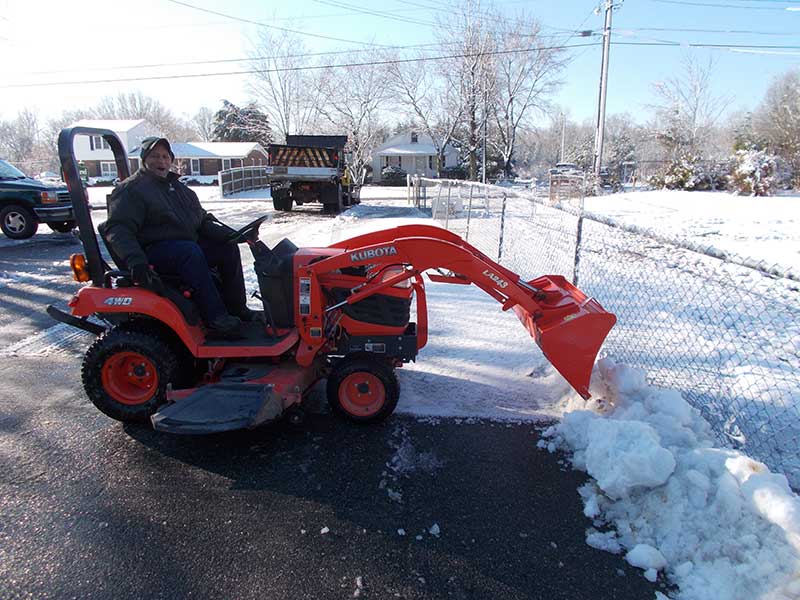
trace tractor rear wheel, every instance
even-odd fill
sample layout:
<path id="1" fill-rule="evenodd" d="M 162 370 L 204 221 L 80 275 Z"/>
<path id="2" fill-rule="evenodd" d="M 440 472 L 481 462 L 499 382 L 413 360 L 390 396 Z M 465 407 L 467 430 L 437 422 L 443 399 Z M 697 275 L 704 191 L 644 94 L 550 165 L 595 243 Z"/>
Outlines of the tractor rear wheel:
<path id="1" fill-rule="evenodd" d="M 165 396 L 167 384 L 174 381 L 178 374 L 178 360 L 171 345 L 156 334 L 149 332 L 136 332 L 123 329 L 113 329 L 96 340 L 86 353 L 82 368 L 83 385 L 89 398 L 98 409 L 110 417 L 123 422 L 146 422 L 166 400 Z"/>
<path id="2" fill-rule="evenodd" d="M 327 380 L 327 395 L 329 404 L 336 413 L 352 421 L 363 423 L 374 423 L 382 421 L 394 411 L 399 398 L 399 383 L 392 367 L 385 362 L 369 356 L 361 355 L 343 359 L 334 367 Z"/>

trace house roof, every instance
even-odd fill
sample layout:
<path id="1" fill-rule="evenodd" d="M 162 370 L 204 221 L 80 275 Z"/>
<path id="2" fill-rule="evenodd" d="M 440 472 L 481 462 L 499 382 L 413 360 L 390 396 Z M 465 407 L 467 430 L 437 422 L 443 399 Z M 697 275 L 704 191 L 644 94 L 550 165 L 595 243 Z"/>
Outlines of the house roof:
<path id="1" fill-rule="evenodd" d="M 409 143 L 407 144 L 396 144 L 386 148 L 382 148 L 376 153 L 381 156 L 390 155 L 437 155 L 437 152 L 433 144 L 419 143 Z"/>
<path id="2" fill-rule="evenodd" d="M 254 150 L 258 150 L 266 155 L 266 153 L 259 143 L 251 142 L 192 142 L 186 143 L 176 142 L 170 144 L 172 151 L 176 158 L 193 158 L 197 159 L 202 158 L 218 159 L 227 158 L 243 158 Z M 138 146 L 129 151 L 129 157 L 138 157 L 140 153 L 140 147 Z"/>
<path id="3" fill-rule="evenodd" d="M 115 132 L 126 132 L 131 130 L 142 123 L 144 123 L 144 119 L 132 120 L 106 120 L 82 119 L 72 124 L 70 127 L 78 126 L 99 128 L 104 129 L 108 129 Z"/>

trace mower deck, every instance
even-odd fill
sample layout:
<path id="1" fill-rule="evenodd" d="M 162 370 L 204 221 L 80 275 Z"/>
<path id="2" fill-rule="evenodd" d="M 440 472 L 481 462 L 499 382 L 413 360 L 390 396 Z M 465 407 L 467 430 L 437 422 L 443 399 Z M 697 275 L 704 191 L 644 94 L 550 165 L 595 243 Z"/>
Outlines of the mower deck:
<path id="1" fill-rule="evenodd" d="M 167 405 L 151 417 L 153 428 L 159 431 L 182 434 L 207 434 L 253 427 L 280 416 L 283 410 L 282 403 L 273 390 L 273 386 L 269 384 L 235 383 L 221 383 L 202 387 L 180 401 Z"/>

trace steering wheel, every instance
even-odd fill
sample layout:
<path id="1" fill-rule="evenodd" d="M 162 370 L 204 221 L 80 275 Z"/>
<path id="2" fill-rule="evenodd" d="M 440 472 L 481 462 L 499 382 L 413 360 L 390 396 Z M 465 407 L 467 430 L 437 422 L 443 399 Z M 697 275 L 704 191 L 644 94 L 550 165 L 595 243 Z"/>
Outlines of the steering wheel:
<path id="1" fill-rule="evenodd" d="M 238 241 L 242 240 L 257 241 L 258 239 L 258 232 L 261 224 L 269 218 L 269 215 L 263 215 L 239 229 L 232 237 L 232 239 Z"/>

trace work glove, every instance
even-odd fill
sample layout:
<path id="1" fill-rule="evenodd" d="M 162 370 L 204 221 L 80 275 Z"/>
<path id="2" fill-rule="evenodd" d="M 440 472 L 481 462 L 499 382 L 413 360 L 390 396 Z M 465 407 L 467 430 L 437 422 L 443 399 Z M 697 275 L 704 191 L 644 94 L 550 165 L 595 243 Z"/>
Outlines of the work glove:
<path id="1" fill-rule="evenodd" d="M 152 291 L 161 296 L 165 296 L 166 292 L 165 286 L 163 282 L 156 272 L 151 269 L 149 265 L 145 264 L 137 264 L 130 269 L 131 273 L 131 277 L 134 283 L 139 286 Z"/>

